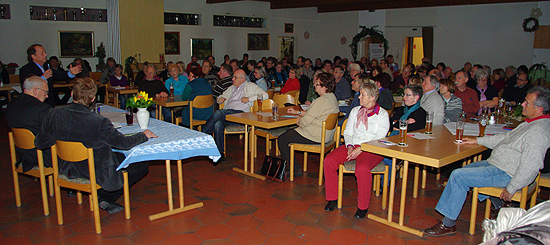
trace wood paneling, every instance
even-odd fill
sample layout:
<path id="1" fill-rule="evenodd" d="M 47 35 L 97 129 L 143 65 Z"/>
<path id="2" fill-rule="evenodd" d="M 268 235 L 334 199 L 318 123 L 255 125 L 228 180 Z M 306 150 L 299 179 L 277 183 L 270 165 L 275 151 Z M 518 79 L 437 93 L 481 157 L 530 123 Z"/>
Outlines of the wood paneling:
<path id="1" fill-rule="evenodd" d="M 550 49 L 550 26 L 539 26 L 539 28 L 535 32 L 533 48 L 542 49 Z"/>

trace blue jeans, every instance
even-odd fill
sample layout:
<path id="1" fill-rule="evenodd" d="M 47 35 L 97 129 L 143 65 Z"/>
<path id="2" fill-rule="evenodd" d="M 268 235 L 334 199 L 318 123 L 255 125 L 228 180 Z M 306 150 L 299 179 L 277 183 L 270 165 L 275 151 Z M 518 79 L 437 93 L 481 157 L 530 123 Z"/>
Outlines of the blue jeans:
<path id="1" fill-rule="evenodd" d="M 512 178 L 505 172 L 494 166 L 487 163 L 484 159 L 483 161 L 476 162 L 455 170 L 452 172 L 445 188 L 435 208 L 439 213 L 450 219 L 457 220 L 466 198 L 468 190 L 472 187 L 506 187 Z M 479 195 L 479 201 L 485 201 L 488 197 L 484 195 Z"/>
<path id="2" fill-rule="evenodd" d="M 239 125 L 237 124 L 226 121 L 225 116 L 232 114 L 240 113 L 245 112 L 241 110 L 225 109 L 216 110 L 211 118 L 207 120 L 206 124 L 202 128 L 202 132 L 209 134 L 214 133 L 214 139 L 220 153 L 224 153 L 224 129 L 229 125 Z"/>

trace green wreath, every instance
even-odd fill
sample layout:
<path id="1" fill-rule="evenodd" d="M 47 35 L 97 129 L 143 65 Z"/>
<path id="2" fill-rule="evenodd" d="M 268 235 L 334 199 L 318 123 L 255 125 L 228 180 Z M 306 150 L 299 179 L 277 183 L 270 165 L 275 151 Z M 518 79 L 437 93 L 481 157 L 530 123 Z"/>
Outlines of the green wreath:
<path id="1" fill-rule="evenodd" d="M 354 36 L 352 42 L 349 46 L 351 49 L 351 53 L 354 60 L 357 60 L 357 47 L 360 40 L 367 36 L 369 36 L 375 39 L 381 40 L 383 41 L 384 49 L 384 57 L 386 57 L 387 52 L 389 48 L 388 42 L 385 38 L 382 31 L 381 31 L 375 28 L 379 26 L 377 25 L 369 28 L 368 28 L 364 26 L 358 26 L 363 30 Z"/>
<path id="2" fill-rule="evenodd" d="M 525 19 L 524 18 L 523 26 L 523 30 L 526 32 L 532 32 L 536 31 L 539 27 L 539 22 L 536 18 L 532 17 L 530 17 Z M 528 24 L 529 26 L 531 22 L 533 22 L 531 27 L 528 27 Z"/>

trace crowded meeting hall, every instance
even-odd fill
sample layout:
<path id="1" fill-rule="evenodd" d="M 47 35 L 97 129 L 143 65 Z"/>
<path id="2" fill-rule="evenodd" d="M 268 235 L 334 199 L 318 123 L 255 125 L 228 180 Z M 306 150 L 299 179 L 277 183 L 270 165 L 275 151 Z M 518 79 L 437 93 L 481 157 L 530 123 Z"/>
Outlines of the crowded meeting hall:
<path id="1" fill-rule="evenodd" d="M 0 29 L 9 34 L 0 39 L 0 97 L 1 170 L 0 244 L 459 244 L 550 244 L 550 68 L 550 1 L 511 1 L 461 0 L 449 2 L 362 1 L 346 0 L 320 1 L 294 0 L 155 0 L 49 1 L 7 0 L 0 3 Z"/>

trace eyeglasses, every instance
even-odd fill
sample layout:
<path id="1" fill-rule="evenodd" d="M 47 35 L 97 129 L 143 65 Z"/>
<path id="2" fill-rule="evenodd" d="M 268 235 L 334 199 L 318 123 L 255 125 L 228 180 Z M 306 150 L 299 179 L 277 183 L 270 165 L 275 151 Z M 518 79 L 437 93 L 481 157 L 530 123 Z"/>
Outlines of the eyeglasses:
<path id="1" fill-rule="evenodd" d="M 41 90 L 47 94 L 49 94 L 49 90 L 45 90 L 40 88 L 36 88 L 40 90 Z"/>
<path id="2" fill-rule="evenodd" d="M 537 106 L 526 100 L 524 102 L 525 106 L 529 106 L 538 107 L 540 106 Z"/>

